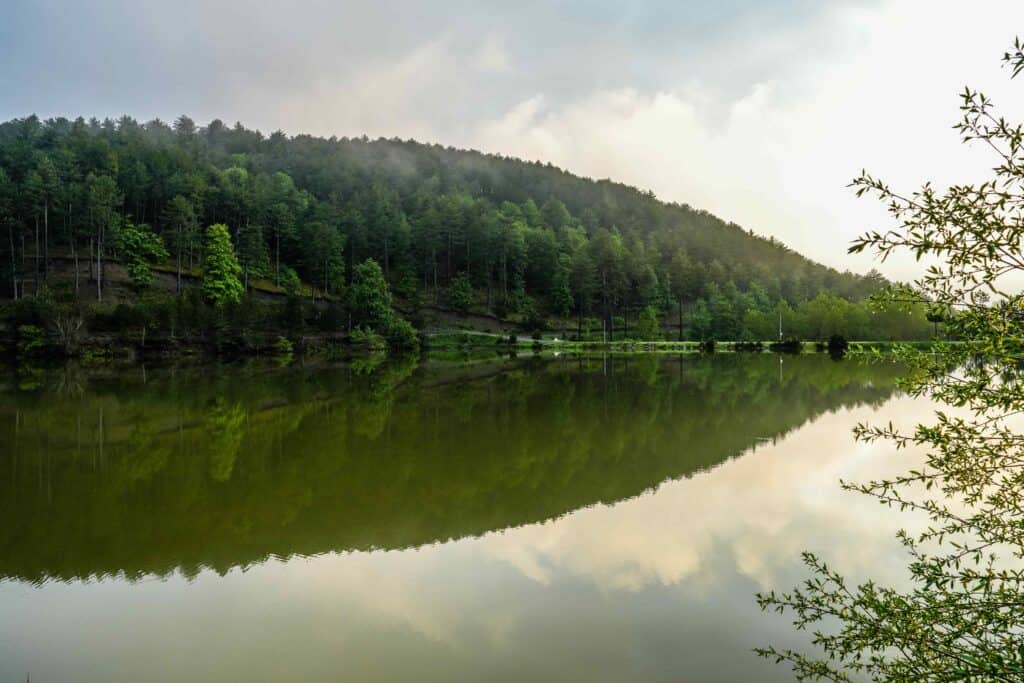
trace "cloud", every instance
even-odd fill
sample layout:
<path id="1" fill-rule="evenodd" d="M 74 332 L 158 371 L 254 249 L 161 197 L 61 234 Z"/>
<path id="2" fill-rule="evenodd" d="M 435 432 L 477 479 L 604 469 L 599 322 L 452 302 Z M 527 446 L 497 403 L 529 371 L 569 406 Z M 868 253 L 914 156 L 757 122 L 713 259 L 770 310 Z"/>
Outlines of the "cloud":
<path id="1" fill-rule="evenodd" d="M 801 43 L 818 49 L 797 57 L 782 44 L 792 39 L 792 30 L 757 36 L 753 46 L 742 41 L 709 49 L 709 54 L 744 63 L 752 56 L 763 53 L 781 66 L 768 79 L 749 82 L 730 92 L 702 78 L 651 92 L 633 88 L 595 90 L 570 102 L 552 102 L 541 92 L 519 102 L 498 119 L 480 124 L 472 144 L 481 148 L 551 162 L 588 176 L 609 177 L 655 191 L 663 199 L 687 202 L 762 233 L 774 235 L 801 252 L 835 266 L 865 269 L 873 264 L 867 256 L 855 260 L 845 254 L 846 243 L 866 229 L 890 224 L 882 209 L 866 200 L 855 201 L 846 185 L 865 165 L 910 191 L 927 179 L 941 184 L 979 179 L 993 162 L 983 149 L 964 149 L 950 128 L 957 116 L 957 94 L 966 82 L 985 86 L 1020 115 L 1021 93 L 1010 88 L 996 61 L 1010 37 L 1004 26 L 1024 18 L 1020 3 L 990 2 L 968 15 L 955 3 L 930 3 L 925 17 L 920 3 L 889 3 L 875 7 L 840 7 L 800 30 Z M 919 271 L 908 258 L 883 267 L 889 274 L 907 278 Z"/>
<path id="2" fill-rule="evenodd" d="M 507 49 L 502 38 L 493 33 L 489 33 L 484 38 L 474 58 L 474 67 L 483 74 L 505 74 L 513 71 L 512 58 Z"/>
<path id="3" fill-rule="evenodd" d="M 912 188 L 929 178 L 940 183 L 980 176 L 991 163 L 983 152 L 963 149 L 949 128 L 957 115 L 957 94 L 967 82 L 986 88 L 1013 113 L 1022 111 L 1020 85 L 1008 87 L 1008 76 L 996 60 L 1024 20 L 1024 5 L 1014 0 L 981 0 L 966 11 L 962 3 L 889 0 L 670 3 L 657 0 L 639 5 L 607 1 L 579 4 L 388 0 L 372 3 L 304 0 L 285 9 L 270 0 L 162 3 L 101 0 L 81 6 L 12 0 L 0 16 L 0 117 L 127 113 L 142 119 L 187 113 L 200 122 L 216 117 L 264 129 L 319 134 L 407 137 L 549 161 L 586 176 L 614 178 L 715 213 L 838 267 L 869 268 L 869 257 L 848 258 L 844 245 L 866 228 L 889 224 L 884 212 L 867 201 L 855 202 L 845 185 L 865 165 L 899 187 Z M 914 264 L 897 260 L 884 268 L 891 276 L 914 274 Z"/>
<path id="4" fill-rule="evenodd" d="M 663 484 L 656 492 L 610 506 L 601 505 L 577 511 L 561 519 L 487 535 L 478 541 L 486 553 L 517 568 L 524 576 L 544 586 L 567 574 L 590 581 L 602 592 L 629 591 L 693 582 L 711 588 L 723 576 L 742 575 L 762 590 L 785 584 L 801 551 L 810 547 L 854 577 L 867 575 L 899 583 L 904 576 L 895 536 L 897 529 L 923 530 L 928 521 L 922 516 L 898 515 L 868 497 L 840 491 L 839 480 L 864 481 L 896 474 L 924 458 L 920 450 L 910 449 L 894 460 L 889 443 L 859 444 L 852 439 L 848 425 L 894 414 L 892 407 L 899 404 L 898 427 L 908 427 L 931 418 L 933 407 L 926 401 L 900 397 L 879 408 L 860 407 L 826 414 L 776 443 L 764 445 L 720 465 L 708 473 Z"/>

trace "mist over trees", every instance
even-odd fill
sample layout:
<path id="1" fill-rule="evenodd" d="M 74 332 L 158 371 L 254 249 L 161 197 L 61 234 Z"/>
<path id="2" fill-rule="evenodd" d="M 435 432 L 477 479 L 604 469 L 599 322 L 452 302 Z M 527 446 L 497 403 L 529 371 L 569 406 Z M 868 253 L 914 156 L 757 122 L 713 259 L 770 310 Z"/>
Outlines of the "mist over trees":
<path id="1" fill-rule="evenodd" d="M 199 275 L 208 250 L 207 226 L 224 225 L 245 290 L 260 282 L 281 291 L 345 300 L 359 265 L 372 259 L 397 301 L 412 308 L 428 305 L 495 314 L 535 327 L 555 318 L 579 335 L 635 336 L 639 332 L 691 339 L 768 339 L 777 337 L 780 321 L 786 333 L 808 338 L 921 338 L 932 332 L 923 310 L 871 312 L 862 302 L 886 282 L 876 271 L 864 276 L 834 270 L 809 260 L 778 243 L 690 206 L 659 201 L 653 194 L 607 180 L 581 178 L 551 165 L 395 139 L 290 137 L 279 131 L 269 135 L 216 120 L 202 127 L 184 115 L 170 125 L 161 121 L 40 119 L 33 116 L 0 124 L 0 276 L 0 293 L 14 299 L 37 295 L 50 281 L 53 260 L 73 261 L 75 295 L 103 302 L 105 261 L 114 257 L 134 270 L 140 289 L 149 284 L 148 267 L 158 261 L 174 272 L 180 293 L 184 274 Z"/>

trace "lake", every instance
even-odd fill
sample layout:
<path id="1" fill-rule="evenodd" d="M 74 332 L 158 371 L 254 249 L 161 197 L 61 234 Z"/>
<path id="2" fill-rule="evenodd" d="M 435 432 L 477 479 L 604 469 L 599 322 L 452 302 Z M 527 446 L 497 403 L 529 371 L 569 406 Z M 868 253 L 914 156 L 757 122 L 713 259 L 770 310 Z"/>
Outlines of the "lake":
<path id="1" fill-rule="evenodd" d="M 857 421 L 924 418 L 929 407 L 896 394 L 899 366 L 832 360 L 822 355 L 720 354 L 716 355 L 533 358 L 276 366 L 264 364 L 88 371 L 73 366 L 39 375 L 7 376 L 0 400 L 0 681 L 350 680 L 355 681 L 788 681 L 790 673 L 751 654 L 757 645 L 800 646 L 807 635 L 793 633 L 787 618 L 760 613 L 753 597 L 758 590 L 790 587 L 804 577 L 799 551 L 812 548 L 854 575 L 897 575 L 903 559 L 892 536 L 901 519 L 875 502 L 839 490 L 839 478 L 863 479 L 900 464 L 887 444 L 857 445 L 849 432 Z"/>

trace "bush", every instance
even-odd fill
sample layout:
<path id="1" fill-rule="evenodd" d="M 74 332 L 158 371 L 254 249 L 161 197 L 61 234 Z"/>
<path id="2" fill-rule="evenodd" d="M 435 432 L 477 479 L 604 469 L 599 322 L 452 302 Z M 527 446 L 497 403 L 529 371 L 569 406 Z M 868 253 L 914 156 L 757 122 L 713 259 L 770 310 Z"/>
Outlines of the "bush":
<path id="1" fill-rule="evenodd" d="M 638 319 L 635 333 L 637 338 L 644 341 L 652 341 L 661 340 L 662 338 L 658 316 L 656 309 L 652 306 L 647 306 L 641 312 Z"/>
<path id="2" fill-rule="evenodd" d="M 837 355 L 842 355 L 848 350 L 849 344 L 847 340 L 842 336 L 837 334 L 831 336 L 828 341 L 827 348 L 830 354 Z"/>
<path id="3" fill-rule="evenodd" d="M 352 332 L 350 336 L 350 341 L 353 345 L 358 346 L 367 350 L 384 350 L 387 346 L 383 337 L 372 330 L 361 327 L 356 327 Z"/>
<path id="4" fill-rule="evenodd" d="M 465 273 L 459 273 L 449 284 L 446 293 L 446 303 L 453 309 L 464 312 L 468 310 L 473 303 L 474 293 L 468 277 Z"/>
<path id="5" fill-rule="evenodd" d="M 294 349 L 292 343 L 285 336 L 278 336 L 278 337 L 273 346 L 274 354 L 280 357 L 290 357 L 293 353 Z"/>
<path id="6" fill-rule="evenodd" d="M 788 337 L 783 340 L 778 342 L 774 342 L 769 345 L 770 350 L 778 352 L 791 353 L 800 353 L 803 348 L 802 342 L 798 339 L 794 337 Z"/>
<path id="7" fill-rule="evenodd" d="M 279 280 L 280 286 L 284 292 L 290 296 L 297 296 L 301 287 L 301 283 L 298 275 L 294 269 L 286 265 L 280 266 Z"/>
<path id="8" fill-rule="evenodd" d="M 396 317 L 391 322 L 387 331 L 387 340 L 390 347 L 395 350 L 405 352 L 417 351 L 420 347 L 420 341 L 419 336 L 415 328 L 405 319 Z"/>
<path id="9" fill-rule="evenodd" d="M 17 354 L 22 357 L 31 357 L 40 355 L 45 351 L 46 345 L 44 330 L 39 326 L 28 324 L 22 324 L 18 328 Z"/>

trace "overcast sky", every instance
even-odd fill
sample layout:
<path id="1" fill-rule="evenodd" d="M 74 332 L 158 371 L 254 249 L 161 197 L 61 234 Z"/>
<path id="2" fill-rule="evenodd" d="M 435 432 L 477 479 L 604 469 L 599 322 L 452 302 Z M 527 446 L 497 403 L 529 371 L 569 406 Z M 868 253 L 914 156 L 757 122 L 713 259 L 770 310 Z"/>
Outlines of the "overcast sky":
<path id="1" fill-rule="evenodd" d="M 886 215 L 866 200 L 855 200 L 845 185 L 864 166 L 905 190 L 929 179 L 942 183 L 978 178 L 993 162 L 982 149 L 962 148 L 950 126 L 957 119 L 958 93 L 967 84 L 985 89 L 1010 117 L 1024 119 L 1024 78 L 1011 84 L 998 59 L 1017 33 L 1024 36 L 1024 0 L 871 0 L 692 0 L 557 2 L 459 0 L 346 2 L 335 0 L 163 0 L 4 0 L 0 13 L 0 116 L 120 116 L 172 119 L 184 112 L 203 124 L 215 117 L 268 131 L 411 138 L 552 162 L 581 175 L 613 178 L 716 213 L 836 267 L 866 271 L 870 260 L 845 256 L 846 243 L 865 228 L 886 226 Z M 903 260 L 882 268 L 892 276 L 912 276 L 913 265 Z"/>

